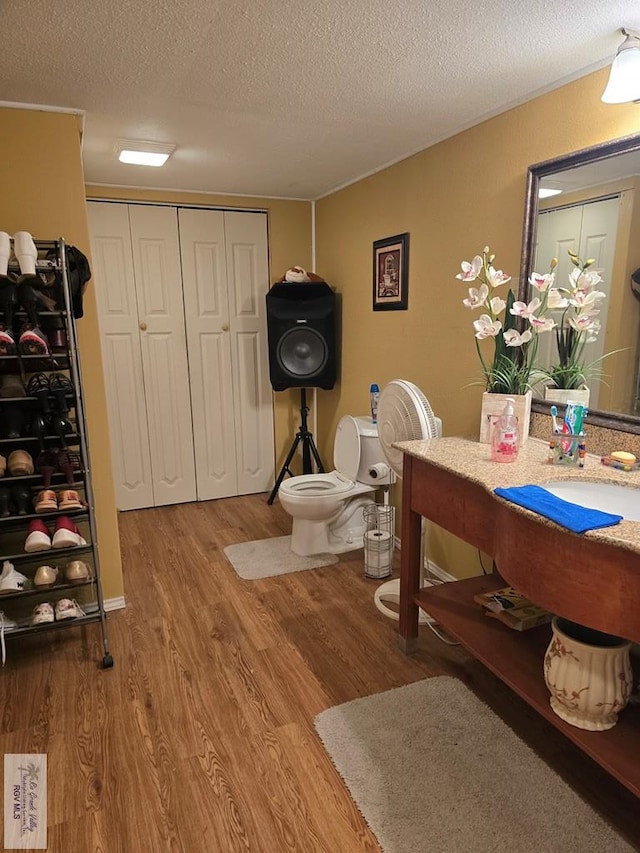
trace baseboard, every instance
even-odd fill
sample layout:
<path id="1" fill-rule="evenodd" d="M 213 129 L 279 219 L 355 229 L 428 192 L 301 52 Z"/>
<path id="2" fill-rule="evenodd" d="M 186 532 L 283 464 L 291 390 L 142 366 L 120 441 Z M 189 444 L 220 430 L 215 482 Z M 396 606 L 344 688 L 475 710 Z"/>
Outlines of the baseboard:
<path id="1" fill-rule="evenodd" d="M 435 563 L 427 558 L 425 558 L 425 569 L 427 573 L 437 578 L 443 582 L 453 582 L 459 579 L 452 575 L 451 575 Z M 395 548 L 401 552 L 401 540 L 395 535 L 394 540 Z"/>
<path id="2" fill-rule="evenodd" d="M 124 596 L 119 597 L 111 598 L 104 600 L 104 608 L 106 612 L 121 609 L 125 609 L 126 603 Z"/>

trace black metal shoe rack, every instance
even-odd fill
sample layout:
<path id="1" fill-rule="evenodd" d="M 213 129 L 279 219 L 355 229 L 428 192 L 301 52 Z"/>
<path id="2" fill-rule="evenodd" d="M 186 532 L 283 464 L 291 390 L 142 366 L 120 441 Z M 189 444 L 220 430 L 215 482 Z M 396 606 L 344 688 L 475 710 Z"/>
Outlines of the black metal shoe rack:
<path id="1" fill-rule="evenodd" d="M 78 492 L 85 506 L 81 509 L 65 509 L 36 514 L 34 502 L 29 508 L 12 506 L 11 514 L 0 518 L 0 564 L 8 560 L 27 580 L 26 589 L 5 592 L 0 595 L 0 609 L 5 615 L 4 639 L 9 656 L 13 645 L 26 635 L 78 627 L 100 622 L 103 651 L 101 666 L 108 669 L 114 665 L 110 652 L 101 580 L 82 379 L 78 350 L 66 247 L 63 239 L 52 241 L 35 241 L 38 252 L 36 271 L 45 280 L 56 281 L 51 292 L 57 294 L 55 310 L 38 312 L 43 325 L 62 319 L 67 345 L 49 355 L 0 355 L 0 374 L 14 374 L 26 384 L 30 375 L 60 373 L 69 376 L 74 392 L 69 395 L 68 419 L 73 431 L 65 434 L 29 434 L 29 417 L 38 412 L 43 401 L 32 395 L 0 398 L 0 425 L 7 407 L 20 407 L 25 413 L 26 428 L 20 438 L 7 438 L 5 430 L 0 427 L 0 453 L 7 458 L 14 449 L 27 450 L 35 461 L 42 450 L 60 447 L 79 454 L 80 466 L 73 471 L 73 485 L 69 484 L 68 473 L 53 472 L 50 488 L 57 493 L 70 488 Z M 28 553 L 24 549 L 30 521 L 40 518 L 53 535 L 57 517 L 66 516 L 73 520 L 87 544 Z M 71 619 L 33 624 L 33 612 L 39 603 L 48 602 L 55 608 L 55 603 L 65 597 L 78 602 L 85 614 Z M 43 474 L 36 469 L 32 475 L 11 476 L 7 467 L 5 476 L 0 479 L 0 489 L 28 486 L 34 499 L 43 488 Z M 81 560 L 90 567 L 90 577 L 85 581 L 70 583 L 65 579 L 64 568 L 67 562 Z M 48 588 L 36 587 L 33 582 L 37 569 L 42 565 L 53 566 L 59 569 L 56 583 Z M 10 264 L 9 274 L 20 275 L 19 269 Z M 9 620 L 17 623 L 17 627 L 7 627 Z"/>

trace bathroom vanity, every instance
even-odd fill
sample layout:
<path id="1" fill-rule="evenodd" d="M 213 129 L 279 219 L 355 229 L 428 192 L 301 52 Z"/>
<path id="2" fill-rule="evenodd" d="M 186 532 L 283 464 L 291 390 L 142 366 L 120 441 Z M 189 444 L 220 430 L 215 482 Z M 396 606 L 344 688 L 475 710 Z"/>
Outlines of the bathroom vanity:
<path id="1" fill-rule="evenodd" d="M 404 454 L 402 538 L 399 630 L 401 647 L 407 652 L 414 650 L 418 634 L 418 608 L 423 608 L 477 658 L 612 775 L 640 797 L 640 705 L 630 705 L 621 713 L 616 727 L 604 732 L 587 732 L 567 724 L 552 711 L 543 675 L 543 657 L 552 635 L 549 624 L 518 633 L 486 615 L 472 596 L 510 584 L 536 604 L 568 619 L 640 643 L 640 522 L 624 521 L 615 526 L 577 535 L 530 511 L 497 497 L 492 489 L 568 479 L 623 483 L 640 489 L 640 472 L 619 472 L 601 465 L 596 458 L 588 457 L 584 470 L 548 465 L 546 442 L 530 439 L 520 451 L 517 462 L 505 466 L 490 461 L 490 446 L 458 437 L 397 443 Z M 420 589 L 420 551 L 421 517 L 429 519 L 492 557 L 498 573 Z"/>

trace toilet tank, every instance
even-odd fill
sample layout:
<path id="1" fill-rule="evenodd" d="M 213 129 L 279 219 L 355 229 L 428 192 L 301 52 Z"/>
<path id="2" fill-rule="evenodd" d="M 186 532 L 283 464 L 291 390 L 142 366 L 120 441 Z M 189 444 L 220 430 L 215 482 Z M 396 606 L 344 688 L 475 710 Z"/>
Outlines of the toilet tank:
<path id="1" fill-rule="evenodd" d="M 386 485 L 395 481 L 395 476 L 389 468 L 387 475 L 378 468 L 372 477 L 371 470 L 376 465 L 388 466 L 378 438 L 377 425 L 373 423 L 370 416 L 344 416 L 339 423 L 334 442 L 334 467 L 347 478 L 367 485 L 378 486 Z"/>

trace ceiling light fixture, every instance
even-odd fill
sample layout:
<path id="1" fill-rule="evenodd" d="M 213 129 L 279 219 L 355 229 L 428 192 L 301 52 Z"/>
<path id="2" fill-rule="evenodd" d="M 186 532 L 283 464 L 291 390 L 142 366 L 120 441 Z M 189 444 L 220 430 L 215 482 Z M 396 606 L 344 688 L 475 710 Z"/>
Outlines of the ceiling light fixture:
<path id="1" fill-rule="evenodd" d="M 117 147 L 119 161 L 128 164 L 141 165 L 157 167 L 164 165 L 167 160 L 175 150 L 176 146 L 172 144 L 157 143 L 129 140 L 120 140 Z"/>
<path id="2" fill-rule="evenodd" d="M 607 86 L 601 98 L 602 102 L 614 104 L 640 101 L 640 33 L 622 28 L 621 32 L 625 37 L 625 41 L 621 44 L 613 61 Z"/>
<path id="3" fill-rule="evenodd" d="M 545 188 L 541 187 L 539 188 L 538 197 L 542 199 L 550 197 L 563 193 L 561 189 Z"/>

